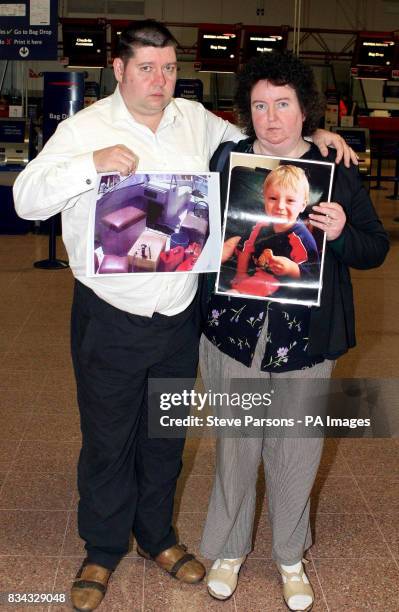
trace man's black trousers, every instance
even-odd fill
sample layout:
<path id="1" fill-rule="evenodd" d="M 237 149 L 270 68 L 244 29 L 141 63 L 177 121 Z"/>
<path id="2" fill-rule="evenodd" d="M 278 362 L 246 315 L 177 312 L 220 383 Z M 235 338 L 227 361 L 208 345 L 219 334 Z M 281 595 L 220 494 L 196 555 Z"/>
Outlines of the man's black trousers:
<path id="1" fill-rule="evenodd" d="M 113 570 L 127 549 L 132 530 L 139 545 L 153 556 L 177 543 L 172 524 L 173 504 L 176 484 L 181 468 L 184 439 L 150 439 L 147 432 L 147 378 L 195 378 L 198 364 L 198 327 L 196 319 L 196 300 L 183 312 L 170 318 L 156 313 L 152 318 L 132 315 L 111 306 L 99 298 L 89 289 L 77 281 L 75 287 L 71 326 L 71 342 L 81 420 L 82 444 L 78 467 L 78 484 L 80 496 L 78 515 L 79 534 L 86 542 L 87 555 L 92 562 Z"/>

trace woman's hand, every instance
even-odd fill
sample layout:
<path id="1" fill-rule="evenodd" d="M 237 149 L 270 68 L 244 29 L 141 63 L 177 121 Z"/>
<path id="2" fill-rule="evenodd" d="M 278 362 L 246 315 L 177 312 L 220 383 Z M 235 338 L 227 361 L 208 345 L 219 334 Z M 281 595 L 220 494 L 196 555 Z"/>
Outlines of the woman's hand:
<path id="1" fill-rule="evenodd" d="M 241 236 L 234 236 L 225 241 L 223 247 L 221 261 L 221 263 L 224 263 L 232 257 L 236 248 L 238 244 L 241 239 Z"/>
<path id="2" fill-rule="evenodd" d="M 319 149 L 323 157 L 328 156 L 328 146 L 334 147 L 337 151 L 335 162 L 337 165 L 343 158 L 345 166 L 349 168 L 351 162 L 356 165 L 358 165 L 358 159 L 357 155 L 353 149 L 349 147 L 343 138 L 339 134 L 325 130 L 317 129 L 312 135 L 312 139 L 313 141 Z"/>
<path id="3" fill-rule="evenodd" d="M 298 264 L 294 262 L 288 258 L 283 256 L 274 256 L 270 258 L 268 264 L 268 268 L 271 272 L 277 276 L 288 276 L 292 278 L 300 278 L 300 270 Z"/>
<path id="4" fill-rule="evenodd" d="M 312 207 L 312 213 L 309 214 L 310 221 L 313 226 L 325 231 L 327 240 L 330 241 L 337 239 L 341 234 L 346 222 L 346 215 L 341 205 L 334 202 L 323 202 Z M 314 211 L 320 214 L 314 214 Z"/>

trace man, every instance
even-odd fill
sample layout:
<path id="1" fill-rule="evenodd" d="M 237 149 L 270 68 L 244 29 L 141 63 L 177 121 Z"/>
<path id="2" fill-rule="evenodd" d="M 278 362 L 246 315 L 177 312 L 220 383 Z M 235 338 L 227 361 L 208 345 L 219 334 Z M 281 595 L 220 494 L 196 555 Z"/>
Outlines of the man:
<path id="1" fill-rule="evenodd" d="M 184 444 L 183 439 L 150 439 L 147 434 L 147 382 L 150 377 L 196 378 L 198 335 L 195 323 L 195 299 L 198 278 L 192 274 L 87 278 L 85 271 L 89 208 L 97 173 L 116 171 L 126 175 L 134 171 L 207 172 L 210 158 L 220 143 L 228 140 L 239 141 L 243 136 L 236 127 L 210 113 L 200 104 L 181 99 L 172 100 L 176 78 L 176 40 L 162 24 L 148 20 L 129 25 L 122 33 L 114 69 L 118 85 L 114 93 L 63 122 L 35 160 L 30 163 L 15 182 L 14 191 L 17 213 L 27 219 L 44 219 L 62 211 L 63 235 L 73 273 L 76 278 L 71 327 L 72 352 L 81 418 L 82 444 L 78 467 L 79 503 L 78 522 L 80 535 L 86 542 L 87 555 L 72 587 L 72 603 L 77 610 L 95 610 L 104 596 L 110 575 L 127 550 L 130 533 L 134 532 L 140 555 L 151 559 L 182 582 L 199 582 L 206 570 L 177 540 L 172 525 L 173 501 Z"/>

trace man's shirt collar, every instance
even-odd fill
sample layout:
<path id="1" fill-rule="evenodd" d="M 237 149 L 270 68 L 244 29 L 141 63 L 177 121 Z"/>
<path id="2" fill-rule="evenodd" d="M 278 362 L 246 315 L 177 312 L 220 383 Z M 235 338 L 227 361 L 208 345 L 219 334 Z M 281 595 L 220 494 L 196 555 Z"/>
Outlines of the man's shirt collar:
<path id="1" fill-rule="evenodd" d="M 118 85 L 112 95 L 111 104 L 111 111 L 113 123 L 115 126 L 122 125 L 120 126 L 126 125 L 126 122 L 133 123 L 137 125 L 144 125 L 137 121 L 129 111 L 124 101 Z M 173 123 L 178 118 L 183 116 L 182 112 L 179 108 L 174 99 L 172 99 L 163 111 L 163 115 L 157 131 Z"/>

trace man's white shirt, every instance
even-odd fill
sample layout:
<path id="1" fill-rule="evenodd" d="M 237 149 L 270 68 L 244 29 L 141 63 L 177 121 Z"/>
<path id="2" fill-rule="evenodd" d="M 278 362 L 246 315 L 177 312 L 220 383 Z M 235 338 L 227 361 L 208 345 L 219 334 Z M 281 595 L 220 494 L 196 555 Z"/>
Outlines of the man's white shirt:
<path id="1" fill-rule="evenodd" d="M 173 99 L 165 109 L 156 133 L 134 119 L 129 112 L 117 87 L 113 94 L 60 123 L 56 131 L 40 153 L 19 176 L 14 185 L 14 199 L 17 212 L 21 217 L 33 220 L 46 219 L 62 211 L 62 231 L 71 269 L 75 277 L 94 291 L 99 297 L 115 307 L 133 314 L 151 316 L 155 312 L 171 316 L 182 311 L 191 303 L 197 289 L 197 274 L 165 274 L 144 275 L 132 274 L 116 277 L 86 277 L 87 235 L 90 205 L 97 179 L 97 174 L 93 160 L 93 151 L 119 144 L 125 145 L 140 157 L 137 172 L 163 171 L 168 172 L 208 172 L 210 158 L 220 143 L 230 140 L 237 142 L 244 137 L 238 128 L 207 111 L 201 104 L 183 99 Z"/>

